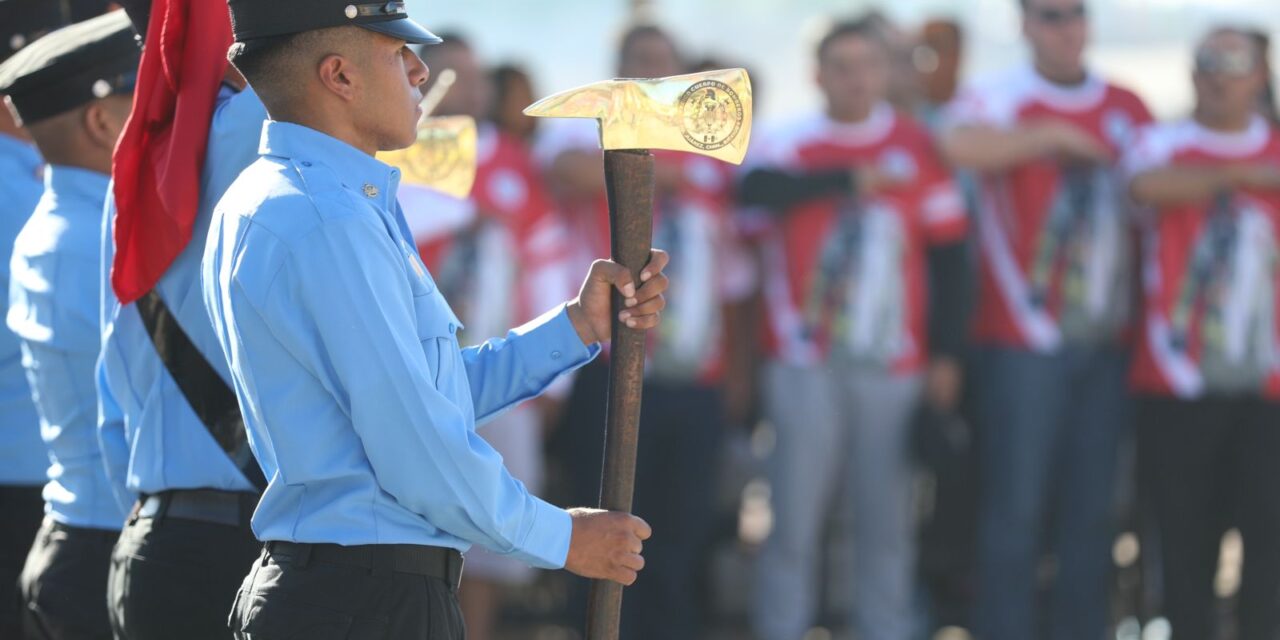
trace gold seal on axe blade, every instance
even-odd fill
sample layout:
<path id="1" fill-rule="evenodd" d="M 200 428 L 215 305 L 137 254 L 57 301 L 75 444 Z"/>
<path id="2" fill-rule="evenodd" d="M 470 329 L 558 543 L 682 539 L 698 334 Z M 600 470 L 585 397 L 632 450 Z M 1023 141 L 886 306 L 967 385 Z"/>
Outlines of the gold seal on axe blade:
<path id="1" fill-rule="evenodd" d="M 401 168 L 403 183 L 431 188 L 458 198 L 469 197 L 475 179 L 477 147 L 477 133 L 475 120 L 468 116 L 443 116 L 426 118 L 420 123 L 416 142 L 406 149 L 379 154 L 379 159 L 386 163 Z"/>
<path id="2" fill-rule="evenodd" d="M 661 149 L 696 153 L 739 165 L 744 158 L 749 144 L 752 118 L 752 94 L 749 76 L 744 69 L 729 69 L 656 79 L 619 79 L 595 83 L 549 96 L 528 107 L 524 112 L 528 116 L 592 118 L 600 120 L 602 148 L 606 150 L 642 149 Z"/>

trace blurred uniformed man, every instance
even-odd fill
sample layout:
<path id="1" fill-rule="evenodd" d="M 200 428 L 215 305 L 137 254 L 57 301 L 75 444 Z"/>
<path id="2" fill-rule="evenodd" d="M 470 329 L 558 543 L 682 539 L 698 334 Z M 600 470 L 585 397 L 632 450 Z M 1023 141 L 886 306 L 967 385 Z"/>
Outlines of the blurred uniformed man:
<path id="1" fill-rule="evenodd" d="M 409 18 L 401 2 L 348 4 L 347 0 L 231 0 L 235 41 L 230 58 L 263 99 L 271 118 L 264 127 L 259 160 L 240 176 L 220 202 L 209 236 L 203 271 L 204 296 L 231 367 L 251 444 L 270 482 L 254 515 L 253 530 L 267 545 L 242 586 L 229 620 L 240 638 L 316 637 L 321 630 L 344 629 L 347 637 L 462 638 L 464 633 L 456 597 L 462 552 L 474 543 L 545 569 L 565 567 L 576 573 L 631 584 L 642 567 L 641 548 L 650 528 L 632 515 L 594 510 L 564 511 L 533 496 L 506 471 L 500 457 L 474 432 L 477 424 L 544 390 L 557 376 L 590 360 L 610 333 L 610 296 L 616 287 L 631 303 L 620 318 L 634 328 L 656 327 L 666 285 L 664 252 L 656 252 L 638 284 L 615 262 L 595 262 L 578 298 L 481 347 L 461 349 L 455 337 L 460 325 L 418 256 L 396 196 L 400 172 L 374 158 L 376 151 L 412 144 L 427 68 L 408 46 L 440 40 Z"/>
<path id="2" fill-rule="evenodd" d="M 108 589 L 111 619 L 117 637 L 132 640 L 220 640 L 232 637 L 225 620 L 240 581 L 261 548 L 248 526 L 261 486 L 261 473 L 244 444 L 230 375 L 199 295 L 199 259 L 214 204 L 229 184 L 255 157 L 265 109 L 225 60 L 225 51 L 231 40 L 227 6 L 206 0 L 136 0 L 124 3 L 139 34 L 147 35 L 137 85 L 137 107 L 118 147 L 103 235 L 101 281 L 103 296 L 101 383 L 103 455 L 119 501 L 133 511 L 114 551 Z M 137 264 L 151 265 L 163 255 L 162 268 L 140 272 Z M 149 14 L 166 27 L 148 31 Z M 185 227 L 189 243 L 175 228 Z"/>
<path id="3" fill-rule="evenodd" d="M 16 637 L 19 632 L 16 585 L 25 558 L 43 518 L 44 506 L 41 494 L 49 462 L 40 435 L 39 421 L 21 360 L 19 339 L 5 328 L 0 328 L 0 416 L 4 417 L 0 430 L 0 513 L 4 514 L 0 521 L 0 638 Z M 8 291 L 8 259 L 14 240 L 42 194 L 43 162 L 25 130 L 18 125 L 6 109 L 0 109 L 0 205 L 4 212 L 0 219 L 0 291 Z M 0 63 L 46 32 L 67 24 L 60 3 L 43 0 L 0 0 Z M 0 315 L 8 309 L 7 297 L 0 294 Z"/>
<path id="4" fill-rule="evenodd" d="M 43 494 L 47 516 L 20 577 L 25 637 L 34 639 L 111 638 L 106 609 L 106 579 L 110 554 L 126 514 L 111 495 L 98 446 L 95 365 L 99 354 L 98 302 L 99 238 L 113 148 L 129 114 L 139 55 L 127 17 L 118 11 L 50 33 L 0 65 L 0 91 L 8 95 L 10 108 L 30 134 L 45 160 L 44 195 L 16 239 L 10 269 L 8 325 L 22 341 L 23 360 L 33 393 L 50 464 Z"/>

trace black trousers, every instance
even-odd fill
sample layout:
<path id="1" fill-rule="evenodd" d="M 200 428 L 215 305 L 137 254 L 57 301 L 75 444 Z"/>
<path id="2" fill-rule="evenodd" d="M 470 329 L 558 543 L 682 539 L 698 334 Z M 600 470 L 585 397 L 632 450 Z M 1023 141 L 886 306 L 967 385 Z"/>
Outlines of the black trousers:
<path id="1" fill-rule="evenodd" d="M 20 579 L 20 591 L 25 606 L 23 620 L 25 636 L 28 640 L 112 640 L 106 605 L 107 575 L 113 547 L 120 535 L 119 531 L 66 526 L 46 518 L 29 553 Z"/>
<path id="2" fill-rule="evenodd" d="M 21 633 L 21 612 L 23 608 L 18 587 L 19 577 L 44 516 L 43 486 L 0 486 L 0 544 L 0 639 L 19 638 Z"/>
<path id="3" fill-rule="evenodd" d="M 721 396 L 717 388 L 646 381 L 643 395 L 633 512 L 652 526 L 654 533 L 643 549 L 646 565 L 633 586 L 627 588 L 623 597 L 622 632 L 623 640 L 693 640 L 703 637 L 701 612 L 705 610 L 705 595 L 700 586 L 705 583 L 708 551 L 714 533 L 716 481 L 724 421 Z M 551 444 L 552 453 L 562 456 L 572 485 L 568 499 L 572 506 L 595 506 L 599 500 L 604 440 L 607 363 L 598 360 L 580 370 L 564 419 Z M 589 581 L 575 577 L 570 614 L 576 624 L 584 620 Z"/>
<path id="4" fill-rule="evenodd" d="M 1238 527 L 1244 544 L 1244 564 L 1238 602 L 1239 640 L 1275 640 L 1280 634 L 1280 404 L 1253 398 L 1219 398 L 1189 401 L 1148 397 L 1139 403 L 1139 461 L 1143 495 L 1155 524 L 1154 535 L 1146 536 L 1159 547 L 1164 613 L 1171 623 L 1174 640 L 1203 640 L 1216 637 L 1214 580 L 1218 566 L 1221 536 L 1228 527 Z"/>
<path id="5" fill-rule="evenodd" d="M 313 558 L 286 557 L 264 549 L 243 582 L 228 620 L 238 640 L 464 640 L 465 630 L 455 588 L 441 578 L 394 571 L 335 564 Z"/>
<path id="6" fill-rule="evenodd" d="M 112 628 L 118 640 L 231 640 L 232 634 L 225 623 L 242 580 L 258 556 L 262 546 L 254 537 L 246 521 L 240 527 L 161 516 L 154 518 L 133 519 L 125 528 L 114 550 L 108 583 L 108 599 Z"/>

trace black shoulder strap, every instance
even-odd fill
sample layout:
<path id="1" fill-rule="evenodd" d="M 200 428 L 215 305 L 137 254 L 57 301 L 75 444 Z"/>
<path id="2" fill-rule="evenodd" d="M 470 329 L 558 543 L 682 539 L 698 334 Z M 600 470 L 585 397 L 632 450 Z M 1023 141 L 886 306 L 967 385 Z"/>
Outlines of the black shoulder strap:
<path id="1" fill-rule="evenodd" d="M 154 288 L 136 302 L 137 310 L 161 360 L 188 403 L 210 434 L 232 460 L 243 475 L 261 492 L 267 484 L 262 472 L 248 445 L 243 420 L 235 394 L 189 338 Z"/>

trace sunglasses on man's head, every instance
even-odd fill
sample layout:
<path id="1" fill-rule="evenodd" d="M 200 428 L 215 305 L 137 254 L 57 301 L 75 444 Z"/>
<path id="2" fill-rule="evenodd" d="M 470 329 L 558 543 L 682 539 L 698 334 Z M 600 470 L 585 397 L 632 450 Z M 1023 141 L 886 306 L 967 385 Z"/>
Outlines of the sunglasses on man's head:
<path id="1" fill-rule="evenodd" d="M 1256 57 L 1248 51 L 1201 51 L 1196 54 L 1195 61 L 1195 71 L 1202 74 L 1213 75 L 1220 74 L 1230 76 L 1246 76 L 1254 72 L 1257 67 Z"/>
<path id="2" fill-rule="evenodd" d="M 1032 15 L 1039 21 L 1051 25 L 1060 25 L 1069 23 L 1087 18 L 1087 9 L 1085 5 L 1081 4 L 1073 7 L 1061 9 L 1053 8 L 1047 8 L 1035 9 L 1031 11 Z"/>

